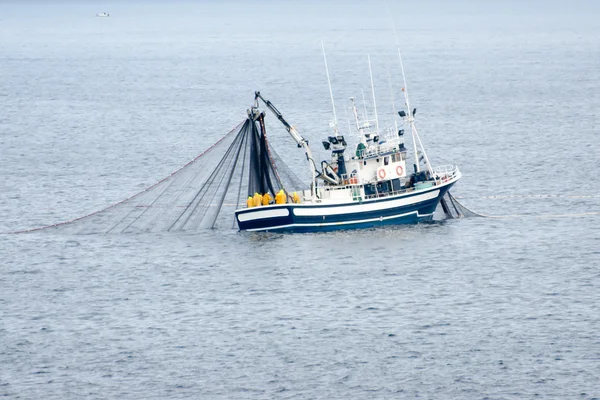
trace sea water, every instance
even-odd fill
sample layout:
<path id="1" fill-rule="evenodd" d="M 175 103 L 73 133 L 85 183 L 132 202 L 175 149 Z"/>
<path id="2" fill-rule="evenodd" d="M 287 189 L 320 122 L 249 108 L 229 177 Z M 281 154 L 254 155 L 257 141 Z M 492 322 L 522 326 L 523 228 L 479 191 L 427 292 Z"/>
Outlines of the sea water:
<path id="1" fill-rule="evenodd" d="M 451 192 L 470 208 L 495 218 L 458 219 L 428 224 L 320 234 L 249 234 L 228 230 L 156 234 L 78 236 L 47 232 L 0 235 L 0 394 L 13 398 L 150 398 L 265 399 L 482 398 L 499 399 L 600 397 L 600 271 L 599 194 L 600 10 L 596 1 L 506 1 L 332 2 L 275 0 L 185 2 L 1 1 L 0 10 L 0 232 L 10 232 L 76 218 L 126 198 L 176 170 L 243 120 L 259 89 L 312 144 L 319 160 L 328 157 L 317 144 L 330 133 L 332 115 L 320 41 L 326 49 L 340 129 L 347 137 L 350 95 L 373 117 L 367 54 L 371 56 L 380 125 L 394 126 L 393 109 L 403 105 L 397 46 L 402 52 L 412 107 L 417 107 L 416 123 L 433 165 L 459 164 L 464 176 Z M 267 113 L 270 139 L 301 177 L 309 177 L 304 156 L 273 116 Z M 108 19 L 94 16 L 108 11 Z"/>

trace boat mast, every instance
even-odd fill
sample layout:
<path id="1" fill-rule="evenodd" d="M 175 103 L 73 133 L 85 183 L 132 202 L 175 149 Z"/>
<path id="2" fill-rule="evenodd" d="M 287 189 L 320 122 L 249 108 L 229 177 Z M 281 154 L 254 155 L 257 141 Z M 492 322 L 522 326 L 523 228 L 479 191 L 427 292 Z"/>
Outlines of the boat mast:
<path id="1" fill-rule="evenodd" d="M 428 171 L 432 174 L 433 174 L 433 170 L 426 153 L 424 147 L 422 143 L 419 135 L 417 131 L 416 127 L 413 126 L 415 133 L 415 135 L 422 149 L 424 157 Z"/>
<path id="2" fill-rule="evenodd" d="M 365 96 L 364 91 L 361 87 L 362 100 L 363 98 L 364 116 L 365 126 L 368 128 L 370 128 L 370 122 L 369 122 L 367 110 Z"/>
<path id="3" fill-rule="evenodd" d="M 376 99 L 375 95 L 373 78 L 371 66 L 371 61 L 369 53 L 368 55 L 368 61 L 370 77 L 371 83 L 372 93 L 374 105 L 374 109 L 376 126 L 376 131 L 379 136 L 379 130 L 378 117 L 376 105 Z"/>
<path id="4" fill-rule="evenodd" d="M 348 115 L 348 107 L 344 107 L 345 112 L 345 116 L 347 120 L 348 126 L 348 134 L 350 137 L 352 130 L 349 116 Z"/>
<path id="5" fill-rule="evenodd" d="M 328 67 L 323 41 L 321 41 L 322 50 L 323 54 L 326 72 L 329 89 L 332 106 L 334 119 L 334 132 L 337 136 L 338 130 L 338 124 L 337 120 L 336 111 L 332 89 Z"/>
<path id="6" fill-rule="evenodd" d="M 355 98 L 354 97 L 350 97 L 350 100 L 352 104 L 352 108 L 353 114 L 355 118 L 356 127 L 359 134 L 360 136 L 361 131 L 361 127 L 359 123 L 359 119 L 358 112 L 355 102 Z"/>
<path id="7" fill-rule="evenodd" d="M 395 134 L 399 133 L 398 132 L 397 114 L 395 106 L 395 98 L 393 89 L 392 85 L 390 72 L 388 67 L 388 83 L 390 91 L 390 93 L 392 101 L 393 114 L 394 120 Z"/>
<path id="8" fill-rule="evenodd" d="M 404 86 L 402 90 L 403 90 L 405 101 L 408 111 L 408 115 L 407 119 L 410 125 L 413 145 L 414 151 L 414 165 L 416 169 L 416 172 L 420 172 L 420 165 L 418 152 L 417 145 L 417 141 L 415 135 L 416 130 L 415 128 L 413 111 L 411 109 L 409 99 L 408 92 L 403 64 L 401 53 L 398 47 L 398 52 L 400 63 Z"/>

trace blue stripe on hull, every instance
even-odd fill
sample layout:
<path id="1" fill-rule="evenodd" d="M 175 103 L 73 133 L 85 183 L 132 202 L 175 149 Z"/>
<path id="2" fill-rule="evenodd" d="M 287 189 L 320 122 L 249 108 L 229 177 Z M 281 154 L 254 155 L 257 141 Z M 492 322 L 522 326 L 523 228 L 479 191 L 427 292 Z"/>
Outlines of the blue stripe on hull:
<path id="1" fill-rule="evenodd" d="M 341 230 L 362 229 L 378 227 L 389 225 L 414 224 L 422 222 L 427 222 L 433 220 L 433 214 L 427 215 L 424 216 L 413 212 L 412 214 L 406 215 L 396 218 L 384 220 L 379 220 L 367 222 L 363 222 L 340 224 L 315 226 L 313 225 L 306 226 L 300 225 L 284 226 L 286 227 L 268 229 L 269 232 L 305 233 L 312 232 L 327 232 Z"/>
<path id="2" fill-rule="evenodd" d="M 300 206 L 290 204 L 279 208 L 288 208 L 289 216 L 260 219 L 243 222 L 238 221 L 240 230 L 254 230 L 278 232 L 308 232 L 331 231 L 345 229 L 360 229 L 395 224 L 412 224 L 431 221 L 436 208 L 440 200 L 452 184 L 442 187 L 437 187 L 432 190 L 416 192 L 410 196 L 406 196 L 402 198 L 408 198 L 436 190 L 440 191 L 437 197 L 417 203 L 402 206 L 371 211 L 342 214 L 307 216 L 294 215 L 293 209 Z M 400 198 L 401 197 L 386 197 L 366 204 L 382 203 Z M 342 205 L 327 205 L 309 206 L 305 208 L 333 208 L 349 205 L 345 204 Z M 239 215 L 251 211 L 242 210 L 235 213 Z"/>

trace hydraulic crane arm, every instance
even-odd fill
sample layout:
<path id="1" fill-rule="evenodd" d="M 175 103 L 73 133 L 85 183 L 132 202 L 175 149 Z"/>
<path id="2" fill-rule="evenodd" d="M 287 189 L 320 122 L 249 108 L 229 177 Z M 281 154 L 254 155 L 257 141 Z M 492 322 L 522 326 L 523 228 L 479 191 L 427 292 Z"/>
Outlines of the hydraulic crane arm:
<path id="1" fill-rule="evenodd" d="M 297 132 L 295 128 L 288 123 L 284 118 L 280 111 L 268 100 L 267 100 L 261 95 L 259 91 L 255 91 L 255 98 L 258 99 L 260 98 L 267 107 L 279 120 L 297 143 L 299 147 L 303 147 L 305 143 L 308 145 L 308 141 L 307 141 Z"/>
<path id="2" fill-rule="evenodd" d="M 287 122 L 277 108 L 269 101 L 262 97 L 259 91 L 255 91 L 255 100 L 260 99 L 278 119 L 284 126 L 298 145 L 304 149 L 311 172 L 311 195 L 313 199 L 316 197 L 316 177 L 322 174 L 316 169 L 316 165 L 312 156 L 308 141 L 301 136 L 296 130 L 296 129 Z"/>

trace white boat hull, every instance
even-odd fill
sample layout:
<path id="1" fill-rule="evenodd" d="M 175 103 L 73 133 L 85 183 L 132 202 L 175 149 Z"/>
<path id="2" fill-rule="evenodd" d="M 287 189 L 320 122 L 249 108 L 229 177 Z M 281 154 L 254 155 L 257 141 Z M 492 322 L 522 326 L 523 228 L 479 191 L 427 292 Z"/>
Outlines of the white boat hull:
<path id="1" fill-rule="evenodd" d="M 255 231 L 300 232 L 310 232 L 365 228 L 394 224 L 412 224 L 432 220 L 436 208 L 440 200 L 454 182 L 449 182 L 440 186 L 435 186 L 422 190 L 403 193 L 398 195 L 348 203 L 329 204 L 323 203 L 291 204 L 272 205 L 254 208 L 240 209 L 235 212 L 237 222 L 240 230 Z"/>

